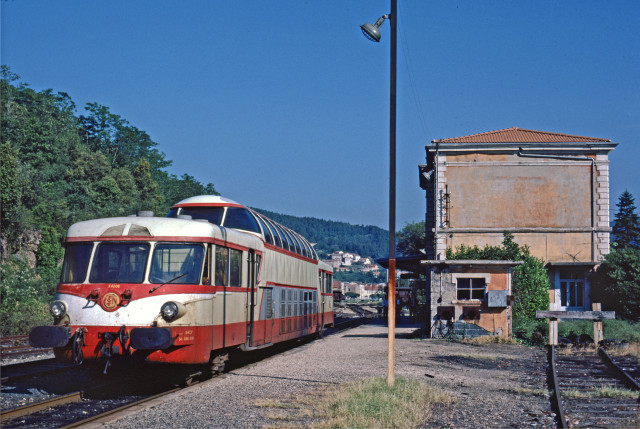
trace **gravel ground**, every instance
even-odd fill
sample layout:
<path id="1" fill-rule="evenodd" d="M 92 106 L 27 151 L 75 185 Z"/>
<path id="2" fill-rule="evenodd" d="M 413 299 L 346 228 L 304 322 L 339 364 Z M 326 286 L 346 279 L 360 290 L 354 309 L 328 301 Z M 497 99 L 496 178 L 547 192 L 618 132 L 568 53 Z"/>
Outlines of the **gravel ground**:
<path id="1" fill-rule="evenodd" d="M 42 360 L 52 358 L 54 358 L 54 353 L 51 351 L 43 351 L 42 353 L 23 356 L 17 357 L 6 357 L 0 354 L 0 370 L 2 366 L 38 360 Z"/>
<path id="2" fill-rule="evenodd" d="M 219 428 L 260 428 L 279 425 L 272 415 L 282 411 L 263 406 L 267 400 L 285 402 L 305 396 L 313 396 L 324 387 L 368 377 L 387 377 L 387 328 L 378 322 L 360 327 L 315 341 L 254 365 L 235 370 L 223 376 L 184 390 L 148 407 L 106 424 L 107 427 L 120 429 L 145 427 L 172 428 L 214 427 Z M 438 405 L 423 427 L 485 428 L 490 427 L 556 427 L 546 391 L 546 356 L 544 350 L 515 345 L 472 345 L 410 338 L 414 329 L 400 326 L 397 330 L 396 349 L 396 376 L 418 379 L 449 392 L 452 398 L 451 405 Z M 292 422 L 302 426 L 310 421 Z"/>

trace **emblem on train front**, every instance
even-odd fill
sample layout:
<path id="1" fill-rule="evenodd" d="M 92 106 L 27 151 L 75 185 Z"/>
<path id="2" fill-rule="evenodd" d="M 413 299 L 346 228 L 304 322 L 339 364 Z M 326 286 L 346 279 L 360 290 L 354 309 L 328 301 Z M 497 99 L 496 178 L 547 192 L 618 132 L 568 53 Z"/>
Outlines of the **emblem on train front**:
<path id="1" fill-rule="evenodd" d="M 121 300 L 119 295 L 113 292 L 108 292 L 110 293 L 105 294 L 102 299 L 102 306 L 106 311 L 115 310 L 120 304 Z"/>

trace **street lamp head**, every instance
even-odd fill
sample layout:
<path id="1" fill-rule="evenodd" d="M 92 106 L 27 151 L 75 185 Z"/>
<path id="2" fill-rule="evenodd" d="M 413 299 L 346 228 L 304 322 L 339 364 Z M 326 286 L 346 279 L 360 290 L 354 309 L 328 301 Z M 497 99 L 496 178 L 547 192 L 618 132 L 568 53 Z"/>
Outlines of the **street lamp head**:
<path id="1" fill-rule="evenodd" d="M 378 18 L 374 24 L 366 23 L 360 26 L 363 33 L 368 39 L 375 42 L 379 42 L 381 38 L 381 35 L 379 30 L 383 23 L 386 18 L 388 18 L 388 15 L 383 15 L 382 17 Z"/>

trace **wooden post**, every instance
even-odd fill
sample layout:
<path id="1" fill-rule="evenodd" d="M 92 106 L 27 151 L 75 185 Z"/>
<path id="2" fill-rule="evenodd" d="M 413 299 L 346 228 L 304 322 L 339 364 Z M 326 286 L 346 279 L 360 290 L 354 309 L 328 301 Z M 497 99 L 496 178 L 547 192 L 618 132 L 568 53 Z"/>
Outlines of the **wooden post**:
<path id="1" fill-rule="evenodd" d="M 594 323 L 594 342 L 597 348 L 599 342 L 603 340 L 602 324 L 602 320 L 607 319 L 615 319 L 615 312 L 611 311 L 600 311 L 601 305 L 598 303 L 593 305 L 594 311 L 536 311 L 536 319 L 549 318 L 549 345 L 558 345 L 558 319 L 569 319 L 592 320 Z"/>
<path id="2" fill-rule="evenodd" d="M 558 319 L 556 318 L 550 318 L 549 321 L 549 345 L 557 346 L 558 344 Z"/>
<path id="3" fill-rule="evenodd" d="M 594 334 L 594 344 L 596 349 L 598 348 L 599 344 L 603 339 L 603 324 L 602 320 L 593 320 Z M 592 311 L 601 311 L 601 303 L 592 303 Z"/>

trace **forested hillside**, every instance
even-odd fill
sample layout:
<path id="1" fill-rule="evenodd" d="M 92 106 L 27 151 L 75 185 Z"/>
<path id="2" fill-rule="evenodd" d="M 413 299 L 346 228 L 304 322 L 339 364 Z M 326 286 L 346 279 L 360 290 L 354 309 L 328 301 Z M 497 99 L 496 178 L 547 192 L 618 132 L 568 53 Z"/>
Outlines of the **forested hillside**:
<path id="1" fill-rule="evenodd" d="M 388 252 L 388 231 L 375 226 L 354 225 L 343 222 L 330 221 L 309 217 L 297 217 L 255 208 L 253 209 L 281 224 L 298 232 L 311 242 L 316 244 L 316 250 L 324 257 L 334 251 L 340 250 L 356 253 L 363 256 L 378 258 L 386 256 Z"/>
<path id="2" fill-rule="evenodd" d="M 105 216 L 128 215 L 138 210 L 153 210 L 157 213 L 164 213 L 173 202 L 192 195 L 205 193 L 217 194 L 211 182 L 205 186 L 187 174 L 180 177 L 167 173 L 164 169 L 171 165 L 148 134 L 98 103 L 88 103 L 81 115 L 77 114 L 75 104 L 67 94 L 50 90 L 36 92 L 23 83 L 16 83 L 20 78 L 3 65 L 1 72 L 1 121 L 2 157 L 0 190 L 2 194 L 2 255 L 13 254 L 21 250 L 27 238 L 23 234 L 32 231 L 41 231 L 42 235 L 37 254 L 38 266 L 56 265 L 60 254 L 60 239 L 70 224 L 80 220 Z"/>

